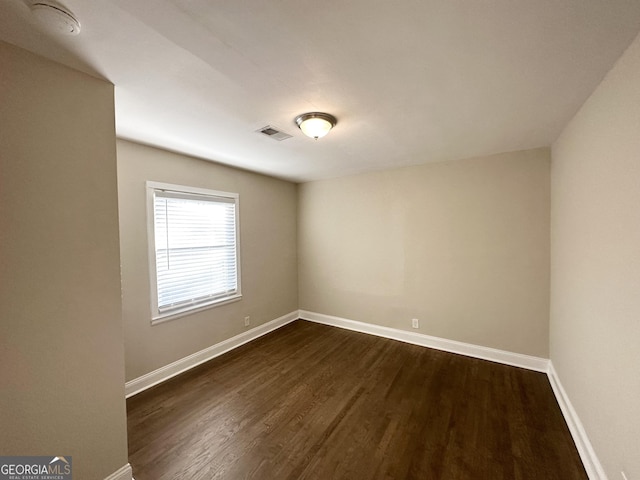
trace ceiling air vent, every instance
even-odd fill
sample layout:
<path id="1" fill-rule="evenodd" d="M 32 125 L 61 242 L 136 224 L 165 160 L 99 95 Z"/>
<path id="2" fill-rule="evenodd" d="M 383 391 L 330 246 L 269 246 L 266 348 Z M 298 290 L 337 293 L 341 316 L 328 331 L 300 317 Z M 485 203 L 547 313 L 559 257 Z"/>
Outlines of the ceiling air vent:
<path id="1" fill-rule="evenodd" d="M 275 140 L 280 141 L 287 139 L 293 136 L 283 132 L 272 126 L 268 125 L 255 131 L 261 133 Z"/>

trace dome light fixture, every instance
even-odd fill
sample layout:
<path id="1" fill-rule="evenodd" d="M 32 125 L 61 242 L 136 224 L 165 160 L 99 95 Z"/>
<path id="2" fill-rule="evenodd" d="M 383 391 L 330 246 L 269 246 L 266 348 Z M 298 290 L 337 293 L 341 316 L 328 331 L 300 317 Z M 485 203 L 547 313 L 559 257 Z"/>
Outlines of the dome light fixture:
<path id="1" fill-rule="evenodd" d="M 43 29 L 54 34 L 70 35 L 74 36 L 79 34 L 81 26 L 78 20 L 69 10 L 59 3 L 51 1 L 37 1 L 31 4 L 31 9 L 32 13 L 39 22 Z"/>
<path id="2" fill-rule="evenodd" d="M 323 137 L 337 124 L 337 119 L 332 115 L 320 112 L 310 112 L 299 115 L 295 118 L 295 122 L 302 132 L 309 137 L 316 139 Z"/>

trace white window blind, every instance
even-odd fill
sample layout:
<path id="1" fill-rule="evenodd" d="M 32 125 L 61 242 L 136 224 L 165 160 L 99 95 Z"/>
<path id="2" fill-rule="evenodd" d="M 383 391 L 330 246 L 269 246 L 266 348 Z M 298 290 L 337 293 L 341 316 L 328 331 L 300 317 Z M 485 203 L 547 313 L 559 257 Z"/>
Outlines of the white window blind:
<path id="1" fill-rule="evenodd" d="M 175 314 L 234 298 L 239 295 L 239 285 L 237 245 L 237 195 L 218 192 L 207 194 L 191 191 L 180 191 L 171 189 L 153 188 L 153 225 L 155 272 L 155 313 L 157 317 Z"/>

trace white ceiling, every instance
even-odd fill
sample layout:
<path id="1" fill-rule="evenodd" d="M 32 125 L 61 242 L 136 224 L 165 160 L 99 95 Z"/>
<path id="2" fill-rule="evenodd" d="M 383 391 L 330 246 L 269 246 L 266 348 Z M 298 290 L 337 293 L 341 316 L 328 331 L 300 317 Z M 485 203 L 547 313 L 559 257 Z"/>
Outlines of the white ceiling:
<path id="1" fill-rule="evenodd" d="M 83 24 L 78 37 L 50 37 L 36 28 L 25 0 L 0 0 L 0 38 L 75 68 L 104 77 L 115 84 L 118 136 L 295 181 L 306 181 L 399 166 L 470 157 L 550 145 L 640 29 L 640 0 L 355 0 L 62 0 Z M 296 115 L 309 111 L 326 111 L 338 117 L 338 126 L 318 142 L 303 136 L 292 121 Z M 280 142 L 254 132 L 267 124 L 278 127 L 294 137 Z"/>

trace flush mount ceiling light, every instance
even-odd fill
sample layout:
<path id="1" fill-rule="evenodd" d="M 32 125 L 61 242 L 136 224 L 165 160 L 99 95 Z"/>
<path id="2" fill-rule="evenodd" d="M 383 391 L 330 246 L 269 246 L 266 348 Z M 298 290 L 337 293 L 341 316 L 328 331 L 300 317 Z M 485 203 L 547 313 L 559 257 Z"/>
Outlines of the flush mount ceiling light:
<path id="1" fill-rule="evenodd" d="M 332 115 L 320 112 L 311 112 L 309 113 L 305 113 L 300 115 L 295 118 L 295 122 L 306 136 L 317 139 L 326 135 L 337 123 L 337 119 Z"/>
<path id="2" fill-rule="evenodd" d="M 52 34 L 77 35 L 80 33 L 80 23 L 71 12 L 59 3 L 53 1 L 33 2 L 31 8 L 32 13 L 44 29 Z"/>

